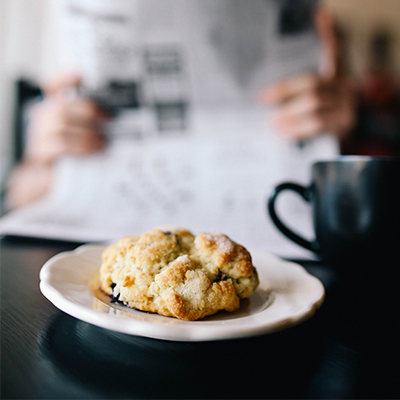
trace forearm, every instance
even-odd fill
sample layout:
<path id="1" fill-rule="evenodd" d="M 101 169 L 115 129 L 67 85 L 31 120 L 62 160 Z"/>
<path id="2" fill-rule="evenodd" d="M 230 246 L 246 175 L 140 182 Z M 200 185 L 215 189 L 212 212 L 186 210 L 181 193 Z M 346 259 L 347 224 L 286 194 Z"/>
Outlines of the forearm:
<path id="1" fill-rule="evenodd" d="M 11 210 L 26 205 L 35 201 L 44 196 L 50 189 L 53 177 L 53 167 L 48 164 L 43 164 L 28 160 L 24 160 L 19 163 L 12 172 L 8 181 L 6 190 L 5 201 L 6 209 Z"/>

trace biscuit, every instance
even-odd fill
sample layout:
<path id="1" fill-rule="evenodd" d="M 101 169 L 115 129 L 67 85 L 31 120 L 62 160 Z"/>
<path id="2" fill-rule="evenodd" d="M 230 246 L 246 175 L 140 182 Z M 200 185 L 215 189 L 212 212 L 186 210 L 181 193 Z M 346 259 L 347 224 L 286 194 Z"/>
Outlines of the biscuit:
<path id="1" fill-rule="evenodd" d="M 200 319 L 222 310 L 233 311 L 240 307 L 240 299 L 250 297 L 258 285 L 257 273 L 253 265 L 250 253 L 242 246 L 236 243 L 220 232 L 198 234 L 197 238 L 187 229 L 176 227 L 160 227 L 136 236 L 125 237 L 105 249 L 102 255 L 102 264 L 100 270 L 100 286 L 103 291 L 112 297 L 114 301 L 118 301 L 132 308 L 190 321 Z"/>

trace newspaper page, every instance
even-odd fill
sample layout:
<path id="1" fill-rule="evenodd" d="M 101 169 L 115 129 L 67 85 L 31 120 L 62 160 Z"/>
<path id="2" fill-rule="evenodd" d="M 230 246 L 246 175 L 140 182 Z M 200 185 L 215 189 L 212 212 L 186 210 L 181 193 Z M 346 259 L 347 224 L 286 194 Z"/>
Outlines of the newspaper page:
<path id="1" fill-rule="evenodd" d="M 259 90 L 267 84 L 282 78 L 303 72 L 316 72 L 318 68 L 319 49 L 313 23 L 316 0 L 227 0 L 62 0 L 60 11 L 64 64 L 80 72 L 83 77 L 80 94 L 91 98 L 115 112 L 114 124 L 105 129 L 110 138 L 125 136 L 140 140 L 152 135 L 164 135 L 175 131 L 188 132 L 192 130 L 190 114 L 199 107 L 221 106 L 254 105 Z"/>
<path id="2" fill-rule="evenodd" d="M 255 104 L 256 93 L 264 84 L 303 71 L 317 71 L 318 47 L 312 23 L 315 0 L 254 0 L 250 3 L 239 0 L 63 0 L 61 10 L 65 40 L 63 51 L 67 64 L 82 72 L 83 82 L 78 95 L 89 97 L 111 110 L 115 117 L 102 127 L 110 145 L 105 152 L 89 157 L 65 157 L 57 163 L 55 184 L 47 197 L 31 205 L 8 214 L 1 221 L 1 233 L 79 241 L 110 241 L 164 224 L 184 226 L 196 233 L 203 231 L 221 231 L 250 249 L 271 251 L 286 257 L 313 257 L 281 235 L 272 224 L 266 210 L 267 199 L 275 184 L 288 180 L 308 184 L 312 161 L 334 157 L 338 152 L 337 142 L 328 134 L 302 144 L 285 141 L 266 124 L 268 110 Z M 289 226 L 308 237 L 313 236 L 310 209 L 300 199 L 288 193 L 278 203 L 278 211 Z"/>

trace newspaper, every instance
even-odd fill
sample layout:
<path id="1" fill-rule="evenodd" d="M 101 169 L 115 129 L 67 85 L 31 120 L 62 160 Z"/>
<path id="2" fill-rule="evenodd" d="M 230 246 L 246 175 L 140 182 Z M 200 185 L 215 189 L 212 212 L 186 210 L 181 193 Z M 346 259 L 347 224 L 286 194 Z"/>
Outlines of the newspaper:
<path id="1" fill-rule="evenodd" d="M 79 241 L 110 241 L 126 235 L 136 234 L 160 225 L 178 225 L 186 227 L 196 233 L 204 231 L 221 231 L 250 249 L 260 249 L 287 257 L 313 257 L 310 253 L 289 241 L 274 227 L 266 211 L 267 200 L 275 185 L 288 180 L 307 185 L 310 181 L 310 166 L 316 160 L 333 158 L 337 153 L 337 144 L 331 136 L 325 135 L 301 147 L 284 142 L 273 132 L 266 129 L 264 122 L 264 110 L 243 110 L 236 122 L 231 109 L 214 111 L 210 110 L 197 117 L 199 132 L 194 132 L 190 138 L 184 137 L 167 138 L 133 143 L 129 141 L 116 141 L 105 153 L 85 158 L 71 157 L 61 160 L 58 165 L 56 183 L 51 193 L 44 199 L 27 207 L 15 211 L 2 218 L 0 230 L 4 234 L 8 234 Z M 290 227 L 309 238 L 313 237 L 310 207 L 294 195 L 286 194 L 278 202 L 278 212 Z M 247 114 L 246 120 L 253 122 L 245 124 L 241 118 Z M 250 133 L 253 140 L 247 140 Z"/>
<path id="2" fill-rule="evenodd" d="M 166 224 L 183 226 L 195 232 L 220 230 L 250 249 L 262 249 L 287 257 L 313 257 L 310 253 L 293 244 L 274 227 L 266 211 L 267 198 L 276 184 L 286 180 L 309 184 L 311 162 L 336 156 L 338 152 L 337 142 L 328 134 L 301 144 L 282 140 L 266 123 L 268 111 L 255 103 L 256 92 L 268 82 L 301 71 L 317 70 L 318 48 L 310 20 L 315 2 L 311 0 L 266 1 L 252 0 L 252 7 L 241 0 L 63 0 L 62 7 L 65 40 L 63 52 L 70 65 L 80 70 L 84 78 L 80 92 L 111 109 L 115 117 L 102 128 L 110 144 L 105 152 L 89 157 L 65 157 L 57 163 L 53 189 L 43 200 L 10 213 L 1 219 L 0 233 L 78 241 L 108 241 Z M 289 226 L 308 237 L 313 237 L 310 209 L 300 199 L 288 193 L 278 203 L 278 211 Z"/>
<path id="3" fill-rule="evenodd" d="M 237 0 L 64 0 L 60 4 L 60 25 L 63 29 L 62 52 L 64 64 L 79 71 L 83 77 L 81 93 L 117 111 L 129 108 L 145 112 L 144 120 L 161 131 L 188 128 L 187 114 L 193 106 L 201 106 L 254 103 L 258 90 L 269 83 L 300 72 L 316 72 L 318 68 L 319 48 L 312 22 L 317 0 L 253 0 L 249 2 Z"/>

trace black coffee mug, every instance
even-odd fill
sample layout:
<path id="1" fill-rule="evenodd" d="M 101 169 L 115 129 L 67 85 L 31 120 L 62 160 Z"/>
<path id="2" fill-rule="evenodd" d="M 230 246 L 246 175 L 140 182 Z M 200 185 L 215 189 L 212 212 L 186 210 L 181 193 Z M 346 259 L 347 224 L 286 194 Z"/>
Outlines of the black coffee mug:
<path id="1" fill-rule="evenodd" d="M 312 165 L 312 177 L 311 184 L 306 187 L 296 183 L 288 182 L 280 184 L 275 188 L 268 201 L 268 208 L 269 214 L 278 229 L 290 239 L 301 246 L 318 254 L 324 259 L 339 262 L 355 260 L 362 261 L 380 260 L 395 261 L 400 266 L 400 158 L 380 158 L 352 156 L 343 156 L 333 160 L 318 162 Z M 303 199 L 311 204 L 315 234 L 315 241 L 309 241 L 294 232 L 281 221 L 277 214 L 275 206 L 278 195 L 282 192 L 289 190 L 299 194 Z"/>

